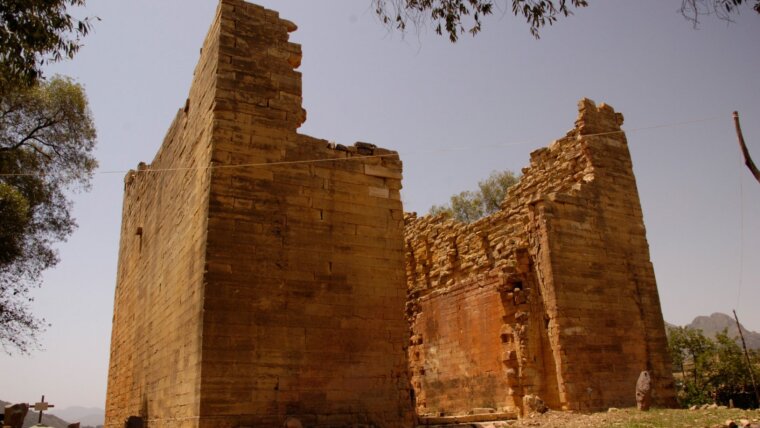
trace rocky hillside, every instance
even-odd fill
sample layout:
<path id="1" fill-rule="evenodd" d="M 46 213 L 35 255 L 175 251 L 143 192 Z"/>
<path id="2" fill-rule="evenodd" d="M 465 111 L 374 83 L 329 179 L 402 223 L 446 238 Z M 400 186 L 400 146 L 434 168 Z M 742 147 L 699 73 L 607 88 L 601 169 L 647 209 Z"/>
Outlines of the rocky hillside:
<path id="1" fill-rule="evenodd" d="M 703 334 L 708 337 L 714 338 L 716 334 L 726 329 L 729 337 L 737 338 L 737 340 L 740 344 L 739 334 L 734 317 L 721 313 L 714 313 L 709 316 L 698 316 L 689 324 L 685 327 L 702 330 Z M 748 330 L 742 325 L 742 331 L 748 348 L 753 349 L 760 349 L 760 333 Z"/>

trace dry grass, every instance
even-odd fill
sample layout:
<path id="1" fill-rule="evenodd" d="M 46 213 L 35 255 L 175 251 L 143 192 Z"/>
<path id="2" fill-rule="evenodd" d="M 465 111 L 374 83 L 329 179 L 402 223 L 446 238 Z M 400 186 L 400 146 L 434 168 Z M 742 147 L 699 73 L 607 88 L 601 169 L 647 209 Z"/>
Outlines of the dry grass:
<path id="1" fill-rule="evenodd" d="M 665 409 L 654 409 L 647 412 L 642 412 L 635 409 L 611 409 L 610 412 L 587 414 L 549 411 L 545 414 L 523 419 L 508 425 L 510 427 L 542 427 L 546 428 L 559 427 L 575 428 L 612 427 L 637 428 L 704 427 L 724 427 L 727 420 L 732 420 L 739 424 L 740 419 L 746 419 L 755 424 L 760 424 L 760 410 L 720 409 L 703 410 Z"/>

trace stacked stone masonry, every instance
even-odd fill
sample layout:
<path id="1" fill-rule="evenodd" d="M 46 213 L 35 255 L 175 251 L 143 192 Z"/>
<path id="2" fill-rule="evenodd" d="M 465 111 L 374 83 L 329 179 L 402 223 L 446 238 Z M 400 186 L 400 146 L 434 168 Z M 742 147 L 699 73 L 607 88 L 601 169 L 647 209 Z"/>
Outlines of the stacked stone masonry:
<path id="1" fill-rule="evenodd" d="M 411 380 L 416 393 L 416 411 L 421 416 L 463 415 L 487 408 L 500 414 L 526 414 L 525 398 L 539 396 L 550 408 L 587 411 L 635 405 L 634 389 L 641 370 L 651 371 L 658 405 L 673 405 L 674 389 L 662 315 L 626 138 L 620 127 L 624 118 L 610 107 L 584 99 L 579 104 L 579 115 L 574 128 L 563 138 L 531 154 L 530 166 L 523 169 L 521 181 L 510 189 L 499 212 L 468 225 L 443 217 L 418 217 L 407 213 L 405 235 L 408 295 L 407 312 L 411 328 L 409 359 Z"/>
<path id="2" fill-rule="evenodd" d="M 462 415 L 490 407 L 499 415 L 521 413 L 525 396 L 539 396 L 552 408 L 587 410 L 634 404 L 634 387 L 640 371 L 650 369 L 659 404 L 671 404 L 673 395 L 662 317 L 625 136 L 619 131 L 623 118 L 609 107 L 583 100 L 575 129 L 548 148 L 534 152 L 519 184 L 512 188 L 499 213 L 468 225 L 445 219 L 404 215 L 400 198 L 402 166 L 397 153 L 360 142 L 350 148 L 296 133 L 306 116 L 301 100 L 301 47 L 287 40 L 296 27 L 273 11 L 238 0 L 222 0 L 201 52 L 187 103 L 181 108 L 154 160 L 126 176 L 108 384 L 106 427 L 122 427 L 129 416 L 151 427 L 207 427 L 280 426 L 291 416 L 307 427 L 411 427 L 418 416 Z"/>
<path id="3" fill-rule="evenodd" d="M 396 153 L 361 142 L 349 148 L 296 133 L 306 116 L 301 104 L 300 46 L 287 41 L 295 25 L 280 18 L 276 12 L 237 0 L 222 0 L 201 52 L 190 94 L 153 162 L 129 173 L 126 178 L 108 389 L 106 427 L 121 427 L 128 416 L 139 416 L 150 427 L 204 427 L 281 426 L 287 416 L 297 417 L 305 426 L 412 426 L 413 413 L 405 350 L 409 330 L 403 313 L 406 300 L 403 246 L 403 214 L 400 196 L 402 165 Z"/>

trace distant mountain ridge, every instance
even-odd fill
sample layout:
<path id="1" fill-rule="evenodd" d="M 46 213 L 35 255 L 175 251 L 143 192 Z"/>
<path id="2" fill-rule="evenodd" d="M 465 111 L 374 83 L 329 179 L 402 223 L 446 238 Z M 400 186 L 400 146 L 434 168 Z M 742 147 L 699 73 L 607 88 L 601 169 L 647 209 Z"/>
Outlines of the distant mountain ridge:
<path id="1" fill-rule="evenodd" d="M 733 317 L 723 313 L 716 313 L 706 316 L 698 316 L 689 324 L 685 326 L 696 330 L 701 330 L 706 337 L 713 338 L 725 329 L 729 337 L 734 338 L 740 345 L 739 331 Z M 746 344 L 749 349 L 756 349 L 760 350 L 760 333 L 748 330 L 740 323 Z M 667 323 L 665 325 L 669 328 L 677 326 Z"/>
<path id="2" fill-rule="evenodd" d="M 104 418 L 105 420 L 104 409 L 92 407 L 73 406 L 62 409 L 54 409 L 50 412 L 63 419 L 71 421 L 80 422 L 82 427 L 89 426 L 100 426 L 104 425 Z"/>

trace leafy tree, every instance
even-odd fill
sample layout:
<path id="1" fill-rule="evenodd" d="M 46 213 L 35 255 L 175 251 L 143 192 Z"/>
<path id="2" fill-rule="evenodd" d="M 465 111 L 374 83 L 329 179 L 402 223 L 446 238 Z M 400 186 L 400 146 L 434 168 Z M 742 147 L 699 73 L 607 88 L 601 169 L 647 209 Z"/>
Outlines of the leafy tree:
<path id="1" fill-rule="evenodd" d="M 44 326 L 44 322 L 34 317 L 28 310 L 30 288 L 39 285 L 41 271 L 57 264 L 58 258 L 51 244 L 66 238 L 74 229 L 75 223 L 70 214 L 70 203 L 65 194 L 66 190 L 87 188 L 96 163 L 92 156 L 96 135 L 83 87 L 66 78 L 56 77 L 48 81 L 43 80 L 42 67 L 46 64 L 73 57 L 81 45 L 81 40 L 91 29 L 91 18 L 77 19 L 68 14 L 67 7 L 84 6 L 86 0 L 1 0 L 0 5 L 0 225 L 0 343 L 6 351 L 13 348 L 25 352 L 36 343 L 36 336 Z"/>
<path id="2" fill-rule="evenodd" d="M 453 218 L 461 222 L 470 223 L 484 216 L 483 207 L 478 192 L 468 191 L 464 191 L 450 197 L 450 203 L 447 205 L 434 205 L 430 208 L 429 215 L 438 215 L 442 214 L 447 217 Z"/>
<path id="3" fill-rule="evenodd" d="M 61 76 L 29 86 L 16 85 L 8 88 L 0 97 L 0 225 L 0 342 L 6 351 L 12 348 L 25 352 L 35 341 L 36 336 L 44 326 L 44 322 L 31 315 L 28 306 L 31 299 L 28 295 L 31 288 L 38 285 L 42 271 L 55 265 L 59 259 L 51 244 L 65 239 L 76 226 L 70 212 L 70 202 L 65 195 L 68 190 L 87 189 L 93 172 L 97 165 L 92 153 L 95 145 L 96 133 L 85 93 L 81 85 Z"/>
<path id="4" fill-rule="evenodd" d="M 67 11 L 67 6 L 83 6 L 86 0 L 1 0 L 0 5 L 0 86 L 23 83 L 29 85 L 34 84 L 42 75 L 41 67 L 47 63 L 56 62 L 64 58 L 73 58 L 81 45 L 81 39 L 91 30 L 92 18 L 86 18 L 81 20 L 73 18 Z"/>
<path id="5" fill-rule="evenodd" d="M 469 223 L 483 217 L 494 213 L 500 209 L 500 205 L 504 198 L 509 187 L 517 183 L 520 178 L 510 171 L 493 172 L 488 178 L 479 182 L 477 191 L 464 191 L 452 196 L 448 205 L 437 206 L 437 205 L 432 206 L 429 213 L 432 215 L 442 214 L 462 222 Z"/>
<path id="6" fill-rule="evenodd" d="M 702 404 L 712 401 L 710 395 L 708 377 L 714 357 L 715 349 L 714 343 L 703 335 L 702 331 L 684 327 L 678 327 L 669 331 L 669 351 L 675 368 L 680 370 L 683 377 L 681 401 L 690 404 Z"/>
<path id="7" fill-rule="evenodd" d="M 711 375 L 710 382 L 715 390 L 715 398 L 717 402 L 728 403 L 729 399 L 733 400 L 735 405 L 742 407 L 758 407 L 751 378 L 742 349 L 733 338 L 729 337 L 724 329 L 724 332 L 717 334 L 715 339 L 716 347 L 716 354 L 715 363 Z M 756 351 L 750 351 L 750 359 L 755 378 L 760 380 L 760 357 Z"/>
<path id="8" fill-rule="evenodd" d="M 714 340 L 705 337 L 701 331 L 685 327 L 676 327 L 668 330 L 668 343 L 674 369 L 678 372 L 677 381 L 679 401 L 685 406 L 704 404 L 714 402 L 726 404 L 732 399 L 735 405 L 742 407 L 752 407 L 756 405 L 750 377 L 742 351 L 734 338 L 730 338 L 725 332 L 718 334 Z M 760 356 L 753 351 L 751 359 L 756 375 L 760 374 Z"/>
<path id="9" fill-rule="evenodd" d="M 445 31 L 452 43 L 456 42 L 460 34 L 467 33 L 474 35 L 481 31 L 483 17 L 492 14 L 494 10 L 494 0 L 372 0 L 372 4 L 379 19 L 387 26 L 404 32 L 409 25 L 420 26 L 429 20 L 433 23 L 435 31 L 441 36 Z M 588 6 L 587 0 L 511 0 L 511 10 L 514 15 L 523 17 L 529 25 L 531 34 L 538 39 L 540 29 L 556 22 L 559 17 L 566 17 L 572 14 L 573 9 Z M 682 0 L 681 13 L 696 25 L 701 16 L 713 14 L 722 19 L 731 20 L 732 15 L 737 13 L 743 4 L 755 3 L 754 10 L 760 13 L 760 0 Z"/>

